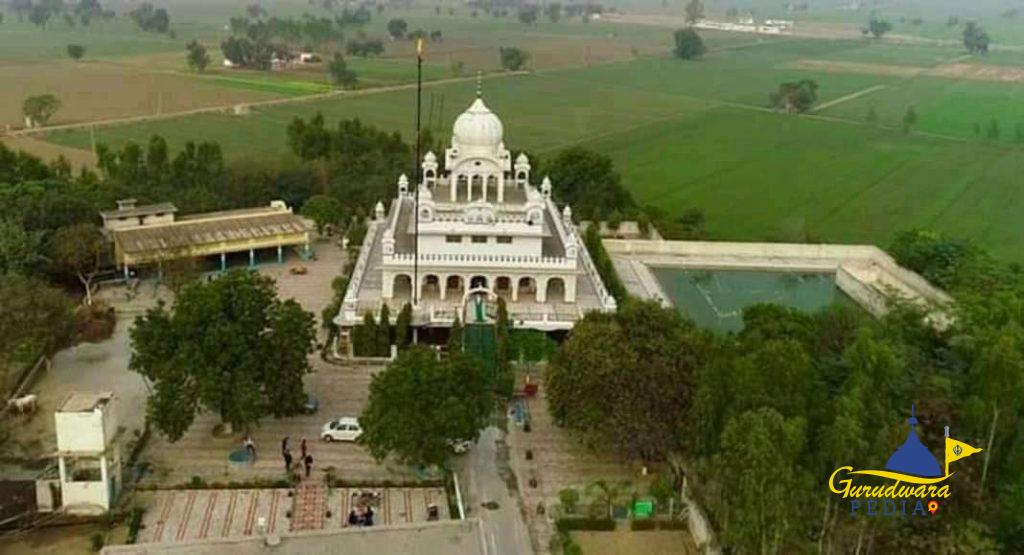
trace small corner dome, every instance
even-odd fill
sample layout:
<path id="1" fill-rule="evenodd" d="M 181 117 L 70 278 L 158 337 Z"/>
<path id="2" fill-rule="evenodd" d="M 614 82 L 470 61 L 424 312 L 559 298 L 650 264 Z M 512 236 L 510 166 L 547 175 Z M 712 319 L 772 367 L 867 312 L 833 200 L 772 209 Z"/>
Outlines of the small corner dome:
<path id="1" fill-rule="evenodd" d="M 427 162 L 434 162 L 438 161 L 436 156 L 432 151 L 428 151 L 424 157 L 424 161 Z"/>
<path id="2" fill-rule="evenodd" d="M 528 164 L 529 162 L 528 158 L 525 153 L 520 153 L 515 160 L 516 164 Z"/>
<path id="3" fill-rule="evenodd" d="M 483 102 L 481 98 L 477 98 L 471 106 L 456 119 L 453 128 L 453 143 L 468 147 L 476 147 L 499 148 L 502 143 L 503 135 L 503 126 L 500 120 Z"/>

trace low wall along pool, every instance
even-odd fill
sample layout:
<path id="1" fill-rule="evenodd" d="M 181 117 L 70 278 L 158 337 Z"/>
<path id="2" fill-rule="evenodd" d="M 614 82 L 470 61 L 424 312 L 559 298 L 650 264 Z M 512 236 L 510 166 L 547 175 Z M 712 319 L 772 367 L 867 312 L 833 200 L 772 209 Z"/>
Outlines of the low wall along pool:
<path id="1" fill-rule="evenodd" d="M 661 267 L 650 267 L 651 271 L 670 300 L 681 312 L 702 327 L 720 332 L 738 332 L 743 328 L 742 315 L 743 308 L 758 303 L 773 303 L 791 307 L 808 312 L 815 312 L 837 302 L 853 302 L 836 285 L 834 273 L 807 273 L 779 271 L 727 270 L 692 269 Z"/>

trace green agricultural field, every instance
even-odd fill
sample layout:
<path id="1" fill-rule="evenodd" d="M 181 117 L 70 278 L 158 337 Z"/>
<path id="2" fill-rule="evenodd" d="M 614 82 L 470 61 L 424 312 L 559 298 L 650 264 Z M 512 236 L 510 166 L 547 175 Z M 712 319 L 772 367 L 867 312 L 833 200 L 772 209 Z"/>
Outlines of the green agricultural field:
<path id="1" fill-rule="evenodd" d="M 1024 260 L 1024 238 L 1013 231 L 1024 217 L 1024 187 L 1018 178 L 1024 168 L 1024 152 L 1006 138 L 1024 113 L 1013 101 L 1019 86 L 1001 83 L 797 69 L 792 62 L 803 59 L 931 67 L 948 58 L 951 49 L 940 46 L 915 46 L 907 50 L 863 40 L 778 39 L 717 49 L 698 62 L 683 62 L 662 56 L 594 66 L 488 79 L 484 85 L 486 102 L 504 118 L 508 146 L 543 157 L 575 143 L 610 154 L 639 201 L 676 212 L 697 207 L 706 213 L 710 235 L 717 239 L 866 242 L 886 244 L 894 232 L 913 227 L 928 227 L 972 238 L 1006 259 Z M 259 108 L 248 116 L 206 115 L 96 130 L 97 140 L 119 147 L 127 141 L 144 142 L 154 133 L 166 137 L 173 147 L 198 139 L 219 141 L 229 158 L 274 161 L 288 156 L 284 129 L 292 119 L 322 112 L 329 121 L 352 117 L 409 135 L 413 121 L 414 93 L 411 89 L 382 93 L 368 93 Z M 781 81 L 812 78 L 820 84 L 819 103 L 838 102 L 815 118 L 774 114 L 767 107 L 769 94 Z M 426 125 L 444 138 L 455 116 L 473 99 L 473 82 L 427 86 L 424 105 Z M 917 105 L 919 131 L 960 137 L 971 119 L 1001 117 L 1003 141 L 906 135 L 893 127 L 909 104 Z M 48 139 L 62 145 L 88 148 L 89 133 L 75 131 L 51 133 Z M 880 125 L 864 123 L 869 105 L 876 107 Z M 880 85 L 886 88 L 855 98 L 847 97 Z"/>

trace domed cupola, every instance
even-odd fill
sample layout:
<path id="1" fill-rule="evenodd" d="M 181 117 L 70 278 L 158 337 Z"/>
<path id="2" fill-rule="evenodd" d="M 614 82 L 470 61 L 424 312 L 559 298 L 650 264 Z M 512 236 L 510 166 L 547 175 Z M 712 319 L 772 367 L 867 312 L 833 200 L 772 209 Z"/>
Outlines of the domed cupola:
<path id="1" fill-rule="evenodd" d="M 886 463 L 886 470 L 924 477 L 937 477 L 942 476 L 942 470 L 936 459 L 916 435 L 915 428 L 918 422 L 914 414 L 914 410 L 912 405 L 912 413 L 908 421 L 910 429 L 907 439 L 892 455 Z"/>
<path id="2" fill-rule="evenodd" d="M 485 149 L 492 151 L 500 150 L 503 140 L 503 126 L 500 120 L 484 103 L 482 98 L 478 97 L 469 108 L 456 119 L 453 128 L 453 137 L 452 141 L 454 146 L 470 149 Z"/>

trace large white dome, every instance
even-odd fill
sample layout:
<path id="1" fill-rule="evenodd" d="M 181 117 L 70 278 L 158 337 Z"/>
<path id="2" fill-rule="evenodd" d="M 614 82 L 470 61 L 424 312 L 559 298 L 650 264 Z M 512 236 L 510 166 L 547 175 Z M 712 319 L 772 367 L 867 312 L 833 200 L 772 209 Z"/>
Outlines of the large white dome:
<path id="1" fill-rule="evenodd" d="M 486 107 L 481 98 L 477 98 L 470 107 L 457 118 L 453 127 L 453 144 L 464 147 L 485 147 L 491 149 L 498 149 L 502 143 L 503 135 L 503 126 L 499 118 Z"/>

